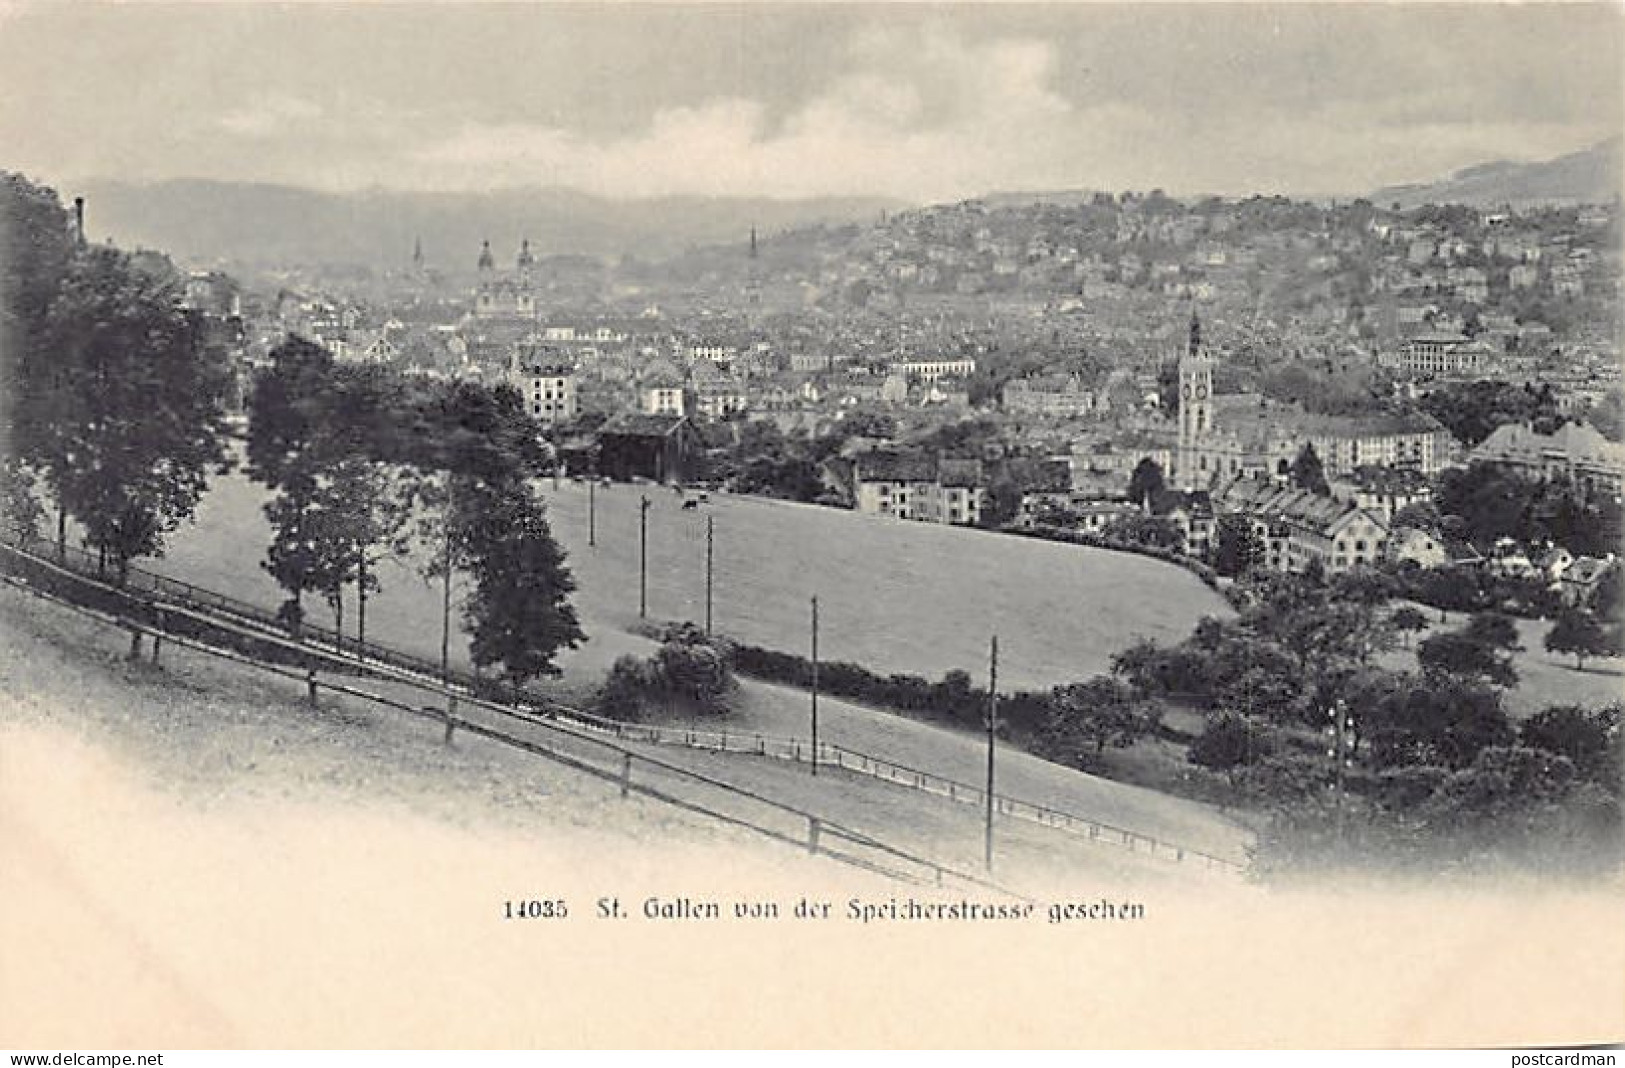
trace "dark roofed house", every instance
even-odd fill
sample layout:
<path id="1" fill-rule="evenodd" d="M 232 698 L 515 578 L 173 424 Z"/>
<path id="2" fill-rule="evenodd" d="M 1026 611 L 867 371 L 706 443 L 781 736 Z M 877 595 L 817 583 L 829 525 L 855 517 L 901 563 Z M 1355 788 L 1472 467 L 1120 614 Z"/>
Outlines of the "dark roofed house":
<path id="1" fill-rule="evenodd" d="M 598 469 L 601 474 L 620 482 L 641 478 L 659 482 L 682 482 L 688 479 L 700 446 L 693 427 L 685 416 L 627 413 L 616 416 L 598 432 Z"/>
<path id="2" fill-rule="evenodd" d="M 905 519 L 956 524 L 973 524 L 979 520 L 985 491 L 982 462 L 978 460 L 938 459 L 931 455 L 891 450 L 881 450 L 857 456 L 853 462 L 854 499 L 857 511 Z"/>
<path id="3" fill-rule="evenodd" d="M 1188 491 L 1165 489 L 1150 495 L 1149 502 L 1151 514 L 1168 520 L 1180 531 L 1183 540 L 1181 548 L 1188 555 L 1206 557 L 1212 544 L 1215 524 L 1215 515 L 1211 494 L 1205 490 Z"/>

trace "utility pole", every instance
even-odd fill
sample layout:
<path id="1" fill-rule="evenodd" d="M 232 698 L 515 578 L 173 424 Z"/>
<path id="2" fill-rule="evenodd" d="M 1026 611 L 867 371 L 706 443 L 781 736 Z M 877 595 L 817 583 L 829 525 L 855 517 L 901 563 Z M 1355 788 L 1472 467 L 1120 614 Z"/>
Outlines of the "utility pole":
<path id="1" fill-rule="evenodd" d="M 589 477 L 588 485 L 589 491 L 589 547 L 595 547 L 595 492 L 597 481 L 596 477 Z"/>
<path id="2" fill-rule="evenodd" d="M 714 516 L 707 515 L 706 550 L 706 590 L 705 613 L 705 628 L 707 636 L 711 636 L 713 624 L 713 567 L 714 545 Z"/>
<path id="3" fill-rule="evenodd" d="M 452 556 L 452 538 L 448 513 L 445 530 L 442 563 L 442 613 L 441 676 L 443 685 L 449 683 L 449 633 L 451 598 Z"/>
<path id="4" fill-rule="evenodd" d="M 985 850 L 985 866 L 990 873 L 993 869 L 995 797 L 995 764 L 997 709 L 997 671 L 998 649 L 997 635 L 991 637 L 990 654 L 990 679 L 988 695 L 987 728 L 988 733 L 986 797 Z"/>
<path id="5" fill-rule="evenodd" d="M 364 659 L 366 654 L 365 645 L 367 561 L 366 549 L 363 547 L 358 557 L 357 567 L 358 621 L 357 643 L 358 647 L 358 655 Z"/>
<path id="6" fill-rule="evenodd" d="M 646 494 L 641 498 L 640 509 L 640 607 L 639 614 L 641 619 L 647 617 L 647 514 L 650 504 Z"/>
<path id="7" fill-rule="evenodd" d="M 811 740 L 812 754 L 811 769 L 813 776 L 817 776 L 818 758 L 818 699 L 819 677 L 818 632 L 818 599 L 814 595 L 811 600 L 812 618 L 811 645 Z"/>
<path id="8" fill-rule="evenodd" d="M 1352 752 L 1349 743 L 1354 724 L 1345 701 L 1337 699 L 1328 711 L 1329 724 L 1327 731 L 1330 737 L 1327 755 L 1333 760 L 1335 776 L 1333 788 L 1338 832 L 1341 839 L 1344 819 L 1344 808 L 1345 782 L 1347 769 L 1352 766 Z"/>

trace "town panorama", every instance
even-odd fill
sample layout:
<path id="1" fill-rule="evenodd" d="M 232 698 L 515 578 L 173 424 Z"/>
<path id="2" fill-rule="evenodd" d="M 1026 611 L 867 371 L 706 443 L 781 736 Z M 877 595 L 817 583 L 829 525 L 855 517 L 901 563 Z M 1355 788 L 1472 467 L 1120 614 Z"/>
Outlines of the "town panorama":
<path id="1" fill-rule="evenodd" d="M 389 115 L 385 78 L 361 59 L 337 92 L 261 94 L 215 113 L 193 85 L 167 157 L 109 127 L 106 154 L 40 120 L 36 153 L 5 167 L 1 597 L 24 663 L 114 644 L 95 676 L 236 771 L 210 718 L 186 703 L 211 685 L 260 687 L 240 702 L 269 736 L 304 738 L 310 709 L 347 709 L 338 752 L 390 752 L 410 728 L 446 748 L 471 735 L 513 744 L 482 783 L 540 774 L 576 822 L 647 840 L 667 826 L 590 792 L 678 799 L 682 834 L 708 834 L 705 813 L 841 862 L 981 893 L 1022 893 L 1077 871 L 1246 882 L 1351 870 L 1428 877 L 1614 878 L 1620 870 L 1625 497 L 1625 384 L 1621 380 L 1621 140 L 1560 116 L 1517 138 L 1534 93 L 1475 97 L 1511 115 L 1456 142 L 1417 100 L 1348 135 L 1392 139 L 1416 107 L 1417 165 L 1363 163 L 1257 101 L 1258 141 L 1226 147 L 1196 119 L 1201 94 L 1142 101 L 1167 138 L 1140 152 L 1066 143 L 1069 125 L 1095 120 L 1062 36 L 978 43 L 932 29 L 917 57 L 961 73 L 912 81 L 905 40 L 877 30 L 779 75 L 746 64 L 726 95 L 714 68 L 628 78 L 600 99 L 560 88 L 546 117 L 506 117 L 514 86 L 460 98 L 490 72 L 470 62 Z M 1325 54 L 1323 16 L 1283 15 L 1304 55 Z M 16 685 L 69 709 L 68 671 L 41 671 Z M 47 77 L 28 98 L 43 116 L 75 114 Z M 248 70 L 286 12 L 237 39 Z M 814 61 L 874 66 L 809 89 Z M 450 113 L 444 139 L 407 153 L 399 142 Z M 1364 107 L 1310 95 L 1316 127 Z M 721 915 L 720 905 L 652 903 L 650 915 Z M 1268 55 L 1268 32 L 1219 56 Z M 1047 138 L 1075 154 L 1056 163 L 1031 148 Z M 96 729 L 144 729 L 108 712 Z M 137 124 L 145 103 L 109 101 Z M 1295 58 L 1268 76 L 1305 79 Z"/>

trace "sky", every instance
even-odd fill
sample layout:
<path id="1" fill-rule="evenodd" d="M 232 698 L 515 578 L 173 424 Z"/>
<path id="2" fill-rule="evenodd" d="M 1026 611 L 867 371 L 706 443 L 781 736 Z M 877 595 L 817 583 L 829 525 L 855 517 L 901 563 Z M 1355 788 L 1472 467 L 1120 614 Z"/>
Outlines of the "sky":
<path id="1" fill-rule="evenodd" d="M 0 166 L 55 184 L 92 178 L 214 178 L 351 190 L 373 187 L 453 191 L 546 184 L 623 198 L 680 194 L 791 197 L 861 194 L 925 203 L 1011 190 L 1163 188 L 1174 195 L 1276 193 L 1309 197 L 1356 195 L 1495 159 L 1550 159 L 1621 132 L 1625 8 L 1617 4 L 1107 4 L 829 4 L 340 5 L 0 3 Z"/>

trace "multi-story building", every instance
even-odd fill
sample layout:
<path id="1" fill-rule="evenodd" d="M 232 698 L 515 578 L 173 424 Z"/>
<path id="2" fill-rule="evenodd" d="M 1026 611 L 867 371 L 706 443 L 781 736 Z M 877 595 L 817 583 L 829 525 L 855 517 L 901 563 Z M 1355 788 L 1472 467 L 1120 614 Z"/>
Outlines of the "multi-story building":
<path id="1" fill-rule="evenodd" d="M 1085 388 L 1077 375 L 1056 375 L 1035 376 L 1015 380 L 1005 386 L 1001 395 L 1003 408 L 1008 412 L 1022 414 L 1044 414 L 1062 416 L 1087 415 L 1095 410 L 1095 393 Z"/>
<path id="2" fill-rule="evenodd" d="M 1277 571 L 1300 572 L 1317 562 L 1327 574 L 1337 574 L 1382 560 L 1389 529 L 1380 518 L 1354 504 L 1292 488 L 1282 488 L 1267 479 L 1249 479 L 1237 481 L 1224 491 L 1220 509 L 1246 516 L 1266 548 L 1265 565 Z"/>
<path id="3" fill-rule="evenodd" d="M 1470 460 L 1509 467 L 1531 477 L 1549 481 L 1561 481 L 1573 486 L 1588 496 L 1599 494 L 1619 498 L 1625 486 L 1625 445 L 1610 441 L 1589 424 L 1566 423 L 1551 434 L 1542 434 L 1525 424 L 1509 424 L 1499 427 L 1469 455 Z"/>
<path id="4" fill-rule="evenodd" d="M 942 378 L 949 377 L 968 377 L 976 372 L 976 361 L 972 358 L 960 358 L 958 359 L 916 360 L 901 361 L 892 365 L 893 370 L 927 383 L 933 383 Z"/>
<path id="5" fill-rule="evenodd" d="M 575 370 L 570 362 L 546 351 L 533 349 L 512 355 L 504 377 L 523 397 L 526 410 L 533 418 L 550 425 L 572 422 L 579 413 Z"/>
<path id="6" fill-rule="evenodd" d="M 1484 342 L 1451 333 L 1431 333 L 1408 338 L 1393 350 L 1379 354 L 1378 365 L 1414 375 L 1475 375 L 1482 371 L 1495 354 L 1493 348 Z"/>
<path id="7" fill-rule="evenodd" d="M 1333 416 L 1316 414 L 1254 394 L 1213 395 L 1214 359 L 1200 344 L 1199 322 L 1192 320 L 1190 345 L 1179 363 L 1179 413 L 1177 450 L 1171 481 L 1184 488 L 1210 488 L 1236 478 L 1283 476 L 1306 447 L 1313 447 L 1328 475 L 1343 474 L 1364 466 L 1403 468 L 1431 475 L 1447 461 L 1451 444 L 1448 431 L 1435 419 L 1424 414 L 1376 414 L 1361 416 Z"/>
<path id="8" fill-rule="evenodd" d="M 980 520 L 985 494 L 981 464 L 975 460 L 938 459 L 932 456 L 890 451 L 878 451 L 856 457 L 853 473 L 855 507 L 860 513 L 889 516 L 893 518 L 960 525 L 973 524 Z"/>

